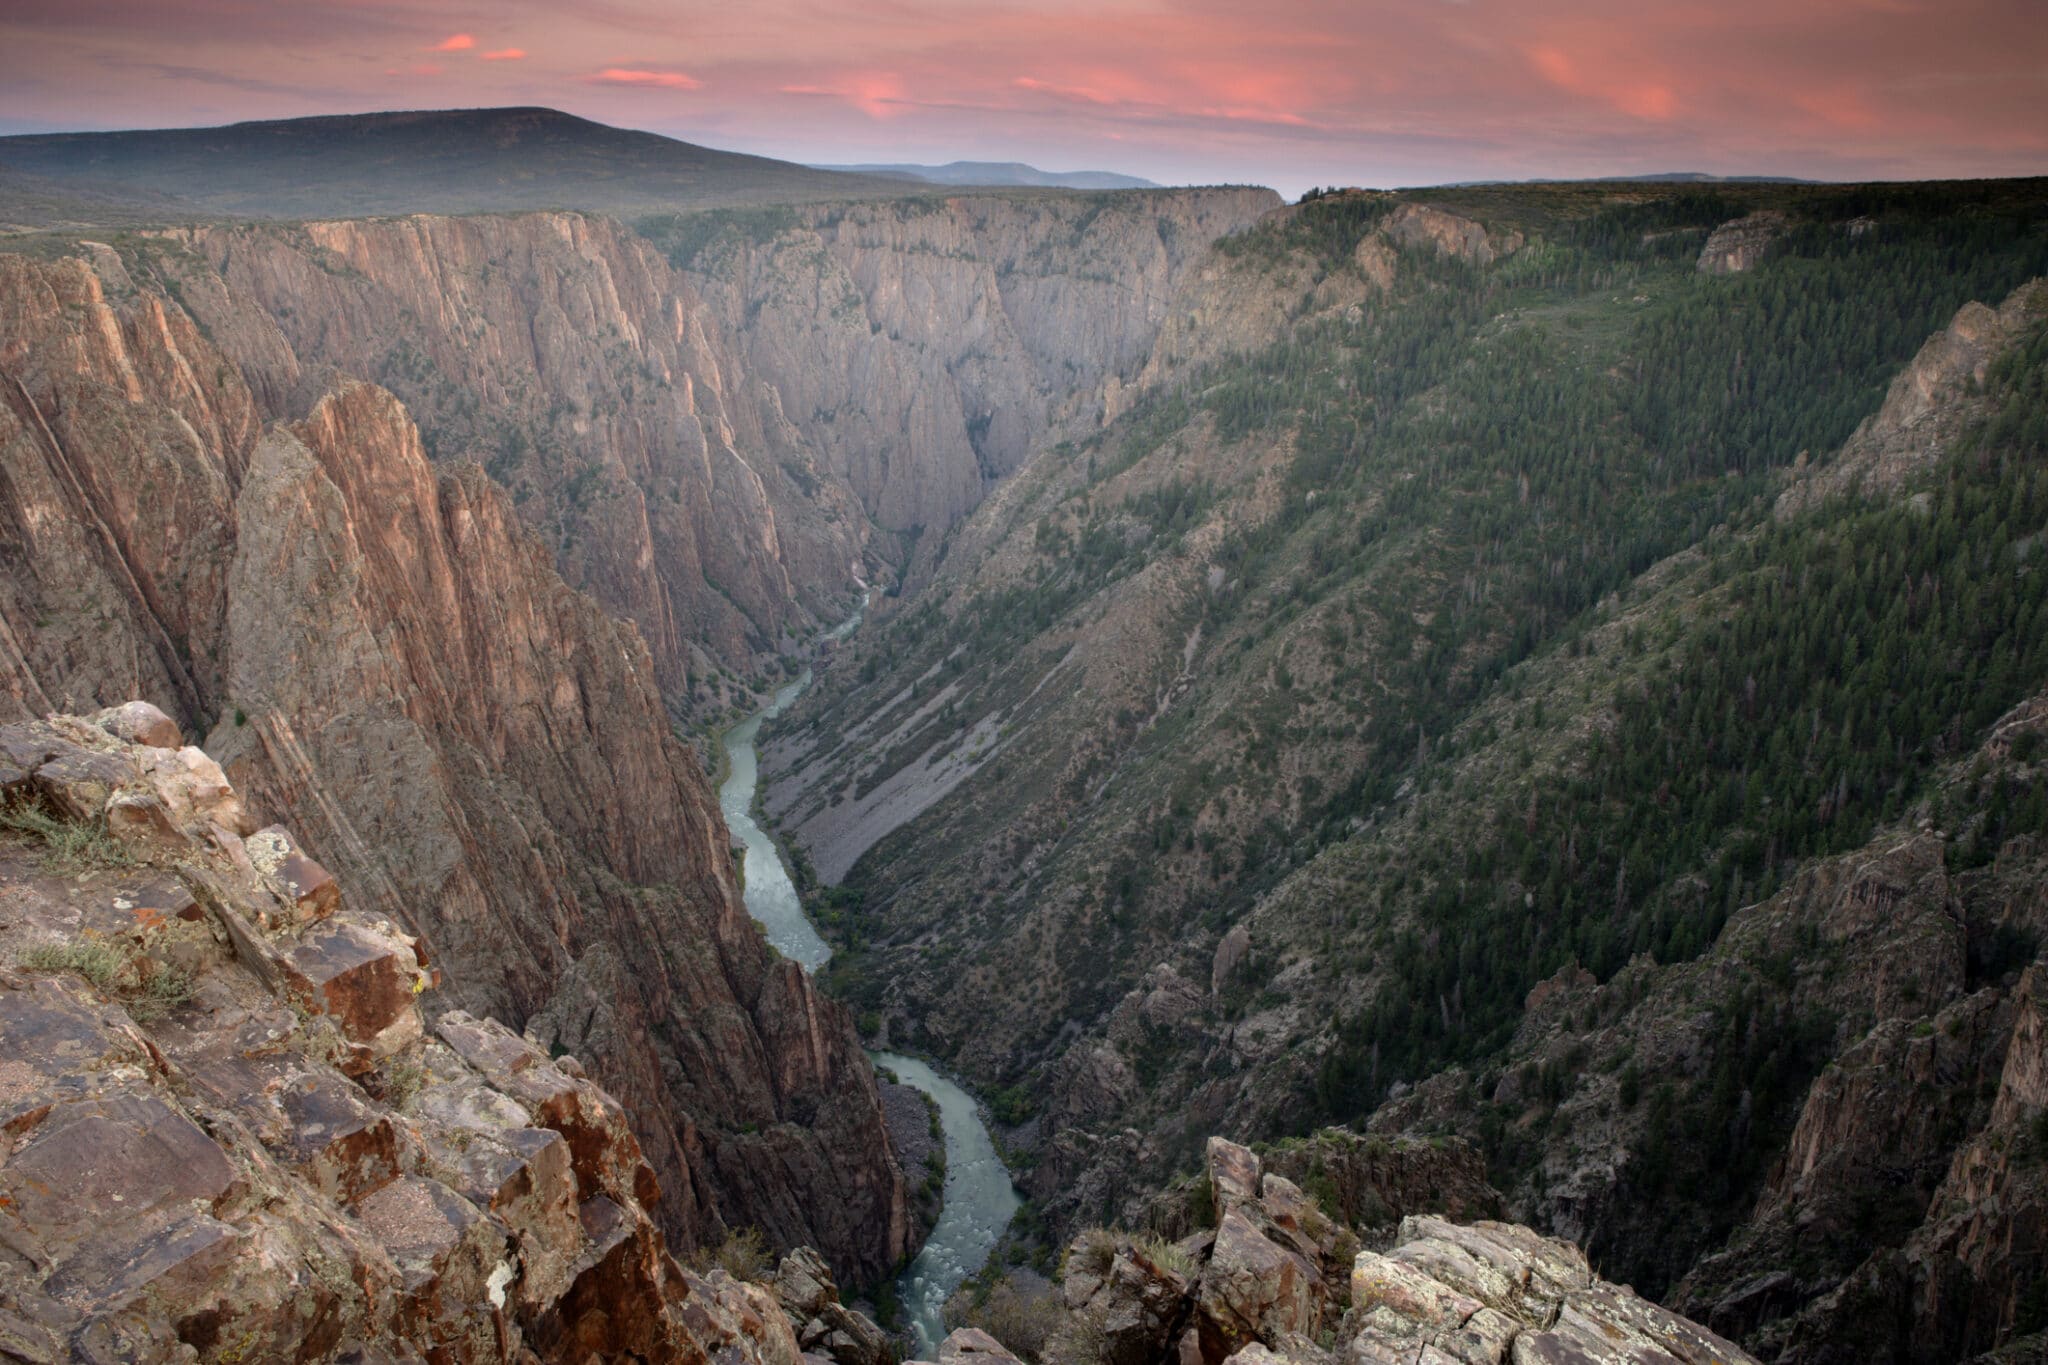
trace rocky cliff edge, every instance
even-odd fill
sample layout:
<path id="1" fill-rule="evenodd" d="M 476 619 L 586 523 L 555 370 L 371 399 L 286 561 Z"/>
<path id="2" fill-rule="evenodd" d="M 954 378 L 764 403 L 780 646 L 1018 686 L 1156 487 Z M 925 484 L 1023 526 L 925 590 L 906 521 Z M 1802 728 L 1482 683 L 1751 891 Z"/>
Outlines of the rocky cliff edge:
<path id="1" fill-rule="evenodd" d="M 585 1077 L 581 1065 L 490 1019 L 450 1010 L 429 1027 L 419 1003 L 439 975 L 417 942 L 381 915 L 350 907 L 335 880 L 281 825 L 259 829 L 219 767 L 154 706 L 134 703 L 95 714 L 0 726 L 0 1196 L 0 1355 L 26 1361 L 534 1361 L 620 1358 L 798 1365 L 798 1322 L 829 1319 L 840 1338 L 821 1347 L 863 1365 L 886 1359 L 886 1339 L 839 1303 L 824 1262 L 806 1250 L 790 1257 L 774 1290 L 676 1262 L 649 1212 L 663 1194 L 619 1103 Z"/>

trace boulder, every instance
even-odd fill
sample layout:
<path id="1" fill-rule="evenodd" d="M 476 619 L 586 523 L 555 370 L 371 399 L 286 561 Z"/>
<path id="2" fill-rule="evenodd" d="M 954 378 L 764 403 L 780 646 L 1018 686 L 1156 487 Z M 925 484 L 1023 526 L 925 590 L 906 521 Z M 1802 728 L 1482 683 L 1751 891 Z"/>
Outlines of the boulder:
<path id="1" fill-rule="evenodd" d="M 954 1331 L 941 1343 L 938 1354 L 938 1365 L 1022 1365 L 1018 1358 L 987 1333 L 975 1328 L 962 1328 Z"/>
<path id="2" fill-rule="evenodd" d="M 136 700 L 99 711 L 89 718 L 89 723 L 126 742 L 152 748 L 176 750 L 184 747 L 184 739 L 178 724 L 159 708 L 145 701 Z"/>
<path id="3" fill-rule="evenodd" d="M 1270 1341 L 1285 1333 L 1313 1333 L 1318 1274 L 1308 1261 L 1265 1236 L 1242 1208 L 1233 1208 L 1222 1218 L 1211 1257 L 1200 1278 L 1195 1300 L 1204 1359 L 1218 1362 L 1254 1340 Z"/>
<path id="4" fill-rule="evenodd" d="M 323 918 L 339 907 L 339 885 L 327 870 L 303 851 L 295 838 L 282 825 L 272 825 L 250 837 L 243 846 L 257 872 L 275 880 L 285 898 L 295 909 L 301 921 Z"/>
<path id="5" fill-rule="evenodd" d="M 344 922 L 325 927 L 300 942 L 285 957 L 288 982 L 306 1004 L 333 1017 L 345 1037 L 361 1050 L 356 1064 L 364 1067 L 391 1055 L 421 1036 L 422 1027 L 415 999 L 427 984 L 410 939 L 386 926 Z"/>

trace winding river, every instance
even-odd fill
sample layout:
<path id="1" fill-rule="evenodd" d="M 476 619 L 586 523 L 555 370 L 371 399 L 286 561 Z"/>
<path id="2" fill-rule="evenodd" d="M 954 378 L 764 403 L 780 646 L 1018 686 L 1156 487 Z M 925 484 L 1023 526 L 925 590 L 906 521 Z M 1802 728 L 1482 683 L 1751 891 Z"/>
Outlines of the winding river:
<path id="1" fill-rule="evenodd" d="M 947 1161 L 941 1214 L 922 1250 L 898 1281 L 897 1294 L 910 1321 L 920 1358 L 930 1359 L 945 1334 L 941 1311 L 946 1300 L 962 1282 L 982 1267 L 1021 1202 L 980 1118 L 974 1098 L 921 1060 L 890 1053 L 875 1053 L 875 1062 L 895 1073 L 899 1080 L 931 1096 L 939 1108 Z"/>
<path id="2" fill-rule="evenodd" d="M 908 1316 L 919 1354 L 928 1359 L 945 1333 L 940 1310 L 952 1291 L 983 1266 L 1020 1202 L 972 1096 L 919 1059 L 879 1052 L 874 1061 L 937 1102 L 947 1158 L 941 1214 L 926 1244 L 897 1282 L 897 1295 Z M 725 733 L 723 743 L 728 775 L 719 790 L 720 803 L 729 827 L 743 842 L 746 907 L 775 949 L 813 972 L 828 960 L 832 952 L 809 920 L 776 843 L 752 816 L 758 780 L 757 738 L 763 723 L 782 714 L 813 680 L 809 668 L 775 693 L 768 705 Z M 859 625 L 868 601 L 864 596 L 861 610 L 826 635 L 841 640 Z"/>

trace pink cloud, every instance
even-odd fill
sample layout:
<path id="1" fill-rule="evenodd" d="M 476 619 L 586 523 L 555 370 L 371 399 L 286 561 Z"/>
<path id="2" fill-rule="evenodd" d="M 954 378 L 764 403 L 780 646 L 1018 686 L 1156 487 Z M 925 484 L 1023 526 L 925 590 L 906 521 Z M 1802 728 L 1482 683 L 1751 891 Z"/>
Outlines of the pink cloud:
<path id="1" fill-rule="evenodd" d="M 525 50 L 518 48 L 506 48 L 480 53 L 481 60 L 489 62 L 524 60 L 528 55 Z"/>
<path id="2" fill-rule="evenodd" d="M 445 67 L 436 63 L 418 63 L 402 68 L 386 68 L 384 74 L 388 76 L 437 77 L 444 74 Z"/>
<path id="3" fill-rule="evenodd" d="M 637 69 L 606 67 L 585 79 L 592 84 L 654 89 L 691 90 L 701 88 L 702 82 L 696 78 L 677 71 Z"/>
<path id="4" fill-rule="evenodd" d="M 807 96 L 837 98 L 877 120 L 891 118 L 921 103 L 910 99 L 900 78 L 893 73 L 850 74 L 846 80 L 833 84 L 798 84 L 777 86 L 780 93 Z"/>
<path id="5" fill-rule="evenodd" d="M 427 49 L 428 51 L 450 53 L 470 50 L 476 46 L 476 40 L 472 35 L 465 33 L 456 33 Z"/>
<path id="6" fill-rule="evenodd" d="M 1677 94 L 1667 84 L 1588 75 L 1579 62 L 1553 44 L 1537 44 L 1527 49 L 1526 54 L 1530 63 L 1544 80 L 1561 90 L 1604 100 L 1614 108 L 1635 118 L 1658 121 L 1669 120 L 1678 110 Z"/>

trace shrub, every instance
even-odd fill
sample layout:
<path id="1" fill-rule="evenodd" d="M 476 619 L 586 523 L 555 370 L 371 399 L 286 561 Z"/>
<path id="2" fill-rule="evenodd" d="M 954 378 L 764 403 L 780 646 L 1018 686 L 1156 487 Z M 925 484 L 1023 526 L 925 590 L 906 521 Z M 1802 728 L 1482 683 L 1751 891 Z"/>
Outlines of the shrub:
<path id="1" fill-rule="evenodd" d="M 1061 1279 L 1074 1270 L 1099 1278 L 1107 1274 L 1118 1250 L 1116 1235 L 1108 1229 L 1098 1227 L 1088 1229 L 1081 1233 L 1072 1246 L 1061 1269 Z"/>
<path id="2" fill-rule="evenodd" d="M 1046 1347 L 1069 1317 L 1055 1295 L 1045 1291 L 1034 1295 L 1021 1292 L 1009 1276 L 971 1281 L 949 1298 L 942 1313 L 948 1331 L 972 1327 L 988 1333 L 1027 1363 L 1043 1360 Z"/>
<path id="3" fill-rule="evenodd" d="M 80 941 L 44 944 L 26 950 L 18 959 L 20 967 L 31 971 L 76 973 L 105 995 L 118 999 L 137 1022 L 149 1022 L 165 1015 L 191 998 L 193 985 L 187 972 L 142 954 L 139 950 L 110 941 L 89 939 Z"/>
<path id="4" fill-rule="evenodd" d="M 94 869 L 125 867 L 134 863 L 128 851 L 110 837 L 102 824 L 62 819 L 35 805 L 15 802 L 0 809 L 0 827 L 39 840 L 44 846 L 43 869 L 51 875 L 67 876 Z"/>
<path id="5" fill-rule="evenodd" d="M 1155 1235 L 1148 1235 L 1138 1241 L 1135 1248 L 1139 1255 L 1159 1269 L 1172 1272 L 1185 1278 L 1192 1278 L 1196 1269 L 1193 1258 L 1180 1246 Z"/>
<path id="6" fill-rule="evenodd" d="M 722 1270 L 734 1279 L 743 1282 L 759 1283 L 766 1280 L 774 1259 L 764 1236 L 758 1228 L 749 1227 L 728 1232 L 724 1240 L 715 1247 L 700 1247 L 687 1258 L 688 1267 L 700 1274 L 706 1274 L 715 1269 Z"/>

